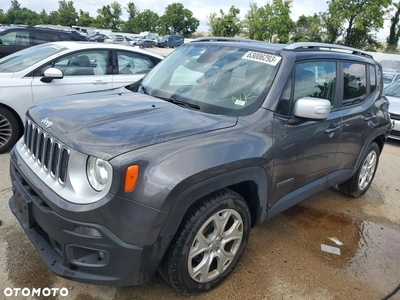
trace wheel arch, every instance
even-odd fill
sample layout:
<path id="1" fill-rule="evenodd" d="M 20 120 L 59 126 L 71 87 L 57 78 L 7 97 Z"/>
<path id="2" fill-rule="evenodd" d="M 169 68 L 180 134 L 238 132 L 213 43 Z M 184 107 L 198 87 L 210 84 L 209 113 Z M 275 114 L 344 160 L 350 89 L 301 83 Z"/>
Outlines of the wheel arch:
<path id="1" fill-rule="evenodd" d="M 24 131 L 24 124 L 19 115 L 13 108 L 5 104 L 0 102 L 0 107 L 2 107 L 6 109 L 12 113 L 14 115 L 18 122 L 18 124 L 20 127 L 19 138 L 23 135 Z"/>

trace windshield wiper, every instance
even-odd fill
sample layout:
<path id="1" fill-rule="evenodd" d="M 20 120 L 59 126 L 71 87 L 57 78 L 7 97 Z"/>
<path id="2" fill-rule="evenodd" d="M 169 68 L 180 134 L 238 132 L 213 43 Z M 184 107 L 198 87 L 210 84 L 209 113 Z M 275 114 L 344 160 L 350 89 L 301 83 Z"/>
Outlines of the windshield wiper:
<path id="1" fill-rule="evenodd" d="M 142 85 L 140 86 L 144 94 L 149 95 L 147 88 L 144 86 Z"/>
<path id="2" fill-rule="evenodd" d="M 189 109 L 200 110 L 200 106 L 193 104 L 182 101 L 177 100 L 172 98 L 156 97 L 157 98 L 161 99 L 166 101 Z"/>

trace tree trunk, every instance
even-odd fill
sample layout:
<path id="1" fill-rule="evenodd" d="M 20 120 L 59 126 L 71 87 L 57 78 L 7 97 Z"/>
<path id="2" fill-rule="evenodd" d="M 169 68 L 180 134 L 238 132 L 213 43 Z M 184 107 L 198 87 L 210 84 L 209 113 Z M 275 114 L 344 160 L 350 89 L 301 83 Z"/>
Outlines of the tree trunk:
<path id="1" fill-rule="evenodd" d="M 346 31 L 345 46 L 350 46 L 350 42 L 351 30 L 354 23 L 355 16 L 354 15 L 350 17 L 352 18 L 350 18 L 348 27 Z"/>

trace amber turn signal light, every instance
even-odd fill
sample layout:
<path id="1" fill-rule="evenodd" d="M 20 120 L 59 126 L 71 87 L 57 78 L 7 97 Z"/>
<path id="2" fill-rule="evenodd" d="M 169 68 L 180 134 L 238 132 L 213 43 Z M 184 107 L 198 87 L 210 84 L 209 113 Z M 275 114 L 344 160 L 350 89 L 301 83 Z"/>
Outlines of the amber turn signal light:
<path id="1" fill-rule="evenodd" d="M 138 178 L 139 172 L 139 166 L 137 165 L 131 165 L 133 166 L 129 166 L 126 171 L 125 182 L 125 192 L 130 192 L 134 189 Z"/>

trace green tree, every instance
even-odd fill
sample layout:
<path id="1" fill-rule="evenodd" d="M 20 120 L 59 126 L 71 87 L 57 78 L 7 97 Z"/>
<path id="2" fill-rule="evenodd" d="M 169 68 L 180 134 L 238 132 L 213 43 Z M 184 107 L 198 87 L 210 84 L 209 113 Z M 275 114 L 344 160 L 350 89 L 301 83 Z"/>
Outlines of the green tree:
<path id="1" fill-rule="evenodd" d="M 321 16 L 315 13 L 314 15 L 310 16 L 301 15 L 298 20 L 294 25 L 292 40 L 295 42 L 323 42 L 323 29 L 321 25 Z"/>
<path id="2" fill-rule="evenodd" d="M 329 9 L 328 11 L 324 12 L 320 14 L 322 25 L 325 29 L 325 33 L 323 38 L 323 42 L 332 44 L 336 43 L 338 39 L 343 33 L 344 28 L 343 27 L 343 22 L 330 13 Z"/>
<path id="3" fill-rule="evenodd" d="M 55 25 L 59 24 L 58 22 L 59 18 L 59 14 L 58 11 L 53 11 L 49 13 L 48 17 L 47 21 L 48 19 L 48 24 L 52 24 Z"/>
<path id="4" fill-rule="evenodd" d="M 127 32 L 136 33 L 137 31 L 137 29 L 135 27 L 135 19 L 139 12 L 136 6 L 133 2 L 129 2 L 126 8 L 126 12 L 127 11 L 129 15 L 128 19 L 124 24 L 122 30 L 123 32 Z"/>
<path id="5" fill-rule="evenodd" d="M 192 12 L 184 7 L 182 3 L 172 3 L 167 6 L 163 15 L 160 21 L 161 28 L 161 32 L 167 34 L 177 34 L 182 35 L 185 37 L 190 37 L 192 33 L 196 31 L 199 25 L 199 20 L 194 17 Z"/>
<path id="6" fill-rule="evenodd" d="M 49 24 L 49 17 L 46 11 L 43 9 L 39 15 L 39 18 L 38 23 L 41 24 Z"/>
<path id="7" fill-rule="evenodd" d="M 60 0 L 59 2 L 58 15 L 58 20 L 57 20 L 59 25 L 68 26 L 76 25 L 79 16 L 74 6 L 73 1 Z"/>
<path id="8" fill-rule="evenodd" d="M 293 26 L 293 22 L 290 16 L 292 1 L 290 0 L 273 0 L 271 4 L 269 3 L 257 9 L 253 22 L 252 26 L 253 34 L 253 38 L 259 40 L 265 40 L 271 42 L 276 39 L 281 43 L 285 43 L 289 42 L 289 35 L 292 30 Z"/>
<path id="9" fill-rule="evenodd" d="M 328 1 L 329 9 L 328 8 L 329 14 L 341 22 L 341 24 L 346 24 L 344 44 L 348 46 L 355 46 L 355 44 L 360 44 L 359 38 L 365 39 L 361 44 L 370 43 L 369 38 L 373 38 L 369 33 L 383 28 L 383 17 L 387 11 L 387 7 L 391 4 L 391 0 L 366 0 L 362 1 L 358 0 L 332 0 Z"/>
<path id="10" fill-rule="evenodd" d="M 8 10 L 6 14 L 6 23 L 13 24 L 23 24 L 24 19 L 23 21 L 21 18 L 21 10 L 22 12 L 21 6 L 17 0 L 12 0 L 11 2 L 11 6 Z"/>
<path id="11" fill-rule="evenodd" d="M 221 8 L 219 17 L 216 13 L 212 13 L 208 16 L 208 20 L 207 24 L 212 35 L 216 36 L 233 37 L 241 32 L 242 27 L 240 18 L 238 16 L 240 13 L 240 9 L 234 7 L 236 6 L 231 6 L 227 15 Z"/>
<path id="12" fill-rule="evenodd" d="M 243 21 L 243 30 L 245 34 L 248 38 L 253 39 L 255 38 L 255 34 L 257 30 L 257 17 L 258 17 L 257 13 L 259 8 L 258 7 L 257 3 L 251 1 L 250 4 L 250 8 L 247 12 Z"/>
<path id="13" fill-rule="evenodd" d="M 389 37 L 388 35 L 387 41 L 388 45 L 385 51 L 385 52 L 392 53 L 397 53 L 397 48 L 400 35 L 399 19 L 400 17 L 400 2 L 396 3 L 393 3 L 393 5 L 392 12 L 394 9 L 394 15 L 392 15 L 390 21 L 391 21 L 390 30 Z"/>
<path id="14" fill-rule="evenodd" d="M 137 17 L 136 16 L 139 14 L 139 11 L 136 6 L 133 2 L 128 2 L 127 9 L 127 11 L 129 15 L 129 19 L 133 19 Z"/>
<path id="15" fill-rule="evenodd" d="M 90 16 L 89 12 L 84 12 L 84 11 L 80 9 L 79 14 L 79 15 L 77 23 L 78 26 L 88 27 L 92 26 L 95 22 L 95 20 L 94 18 Z"/>
<path id="16" fill-rule="evenodd" d="M 105 28 L 113 30 L 120 30 L 120 28 L 122 24 L 121 18 L 122 12 L 122 7 L 116 0 L 109 5 L 106 5 L 101 8 L 97 10 L 98 15 L 96 19 L 96 23 L 97 27 L 101 28 Z"/>
<path id="17" fill-rule="evenodd" d="M 146 10 L 138 14 L 134 20 L 134 25 L 135 31 L 139 33 L 140 32 L 147 31 L 154 32 L 158 31 L 159 27 L 159 22 L 160 18 L 158 14 L 148 9 L 146 9 Z"/>
<path id="18" fill-rule="evenodd" d="M 0 9 L 0 24 L 2 24 L 6 23 L 6 15 L 3 10 L 4 9 Z"/>

